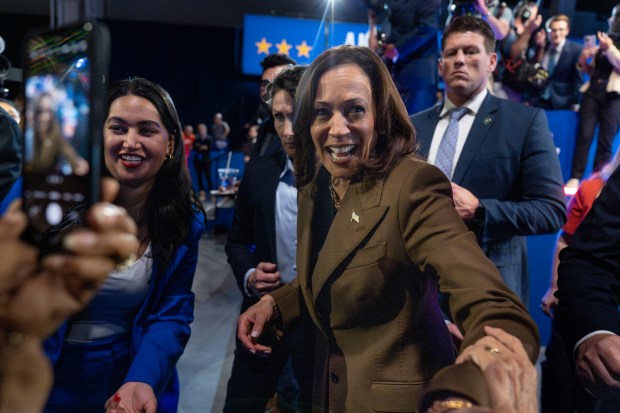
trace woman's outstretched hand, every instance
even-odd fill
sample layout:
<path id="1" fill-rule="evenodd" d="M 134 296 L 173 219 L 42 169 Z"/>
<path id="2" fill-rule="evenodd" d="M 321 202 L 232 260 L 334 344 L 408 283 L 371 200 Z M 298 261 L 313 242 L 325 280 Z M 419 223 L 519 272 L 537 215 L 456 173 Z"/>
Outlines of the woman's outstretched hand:
<path id="1" fill-rule="evenodd" d="M 258 343 L 258 339 L 264 330 L 265 325 L 271 320 L 274 314 L 274 309 L 276 305 L 274 299 L 268 294 L 262 297 L 260 301 L 249 308 L 239 316 L 237 336 L 242 343 L 252 354 L 265 355 L 271 354 L 271 348 Z"/>

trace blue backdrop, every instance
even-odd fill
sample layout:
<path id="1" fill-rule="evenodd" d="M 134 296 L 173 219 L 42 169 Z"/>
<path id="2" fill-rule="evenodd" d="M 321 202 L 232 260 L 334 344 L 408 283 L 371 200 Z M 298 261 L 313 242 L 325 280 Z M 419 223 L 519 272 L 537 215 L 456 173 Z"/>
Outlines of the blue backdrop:
<path id="1" fill-rule="evenodd" d="M 296 60 L 300 64 L 308 64 L 317 56 L 327 48 L 341 44 L 362 45 L 367 45 L 367 25 L 358 23 L 335 22 L 297 18 L 256 15 L 244 15 L 244 23 L 242 55 L 242 73 L 249 75 L 261 75 L 260 63 L 267 55 L 278 53 L 285 54 Z"/>

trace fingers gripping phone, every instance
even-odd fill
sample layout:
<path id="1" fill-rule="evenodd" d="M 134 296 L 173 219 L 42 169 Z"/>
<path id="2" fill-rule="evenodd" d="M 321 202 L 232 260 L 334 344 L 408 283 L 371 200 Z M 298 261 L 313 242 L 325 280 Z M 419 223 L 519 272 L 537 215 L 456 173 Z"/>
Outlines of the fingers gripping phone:
<path id="1" fill-rule="evenodd" d="M 100 196 L 101 156 L 104 99 L 109 58 L 109 36 L 106 26 L 97 22 L 85 22 L 53 30 L 39 30 L 28 33 L 24 49 L 24 61 L 25 79 L 24 83 L 25 109 L 23 184 L 23 207 L 30 223 L 24 235 L 25 239 L 45 250 L 55 250 L 60 248 L 62 235 L 74 227 L 83 224 L 83 215 L 90 205 L 98 201 Z"/>

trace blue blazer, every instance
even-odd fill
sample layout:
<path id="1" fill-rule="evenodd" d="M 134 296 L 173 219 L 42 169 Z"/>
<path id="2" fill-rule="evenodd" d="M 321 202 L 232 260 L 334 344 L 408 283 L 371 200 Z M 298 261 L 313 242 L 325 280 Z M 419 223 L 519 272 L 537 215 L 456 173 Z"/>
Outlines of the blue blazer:
<path id="1" fill-rule="evenodd" d="M 506 282 L 526 303 L 528 297 L 526 249 L 525 241 L 520 236 L 557 232 L 566 219 L 565 199 L 559 161 L 544 110 L 497 98 L 489 94 L 484 100 L 474 120 L 472 127 L 455 168 L 452 181 L 472 192 L 480 201 L 484 213 L 466 224 L 475 234 L 486 255 L 494 262 Z M 442 107 L 438 105 L 410 117 L 416 130 L 420 156 L 426 159 Z"/>
<path id="2" fill-rule="evenodd" d="M 146 297 L 133 322 L 131 341 L 131 364 L 124 382 L 142 382 L 151 385 L 158 400 L 166 389 L 166 396 L 178 399 L 178 390 L 175 366 L 190 336 L 190 324 L 193 320 L 194 300 L 192 285 L 198 257 L 198 245 L 205 228 L 203 213 L 196 212 L 187 239 L 176 251 L 174 259 L 161 278 L 156 279 L 157 269 L 154 264 Z M 64 323 L 58 331 L 45 341 L 45 350 L 54 365 L 60 356 L 68 323 Z M 176 380 L 169 380 L 174 376 Z M 174 386 L 174 391 L 169 393 Z"/>

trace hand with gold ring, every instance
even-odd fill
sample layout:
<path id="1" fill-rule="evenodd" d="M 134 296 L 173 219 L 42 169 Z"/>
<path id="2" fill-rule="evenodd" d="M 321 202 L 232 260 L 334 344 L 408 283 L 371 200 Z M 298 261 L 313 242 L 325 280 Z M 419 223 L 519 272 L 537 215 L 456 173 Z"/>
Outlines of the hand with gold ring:
<path id="1" fill-rule="evenodd" d="M 470 360 L 480 367 L 485 377 L 491 402 L 491 410 L 495 413 L 538 413 L 537 386 L 537 372 L 530 360 L 520 340 L 500 329 L 487 326 L 484 329 L 486 336 L 480 339 L 474 344 L 464 349 L 457 359 L 457 364 Z"/>
<path id="2" fill-rule="evenodd" d="M 489 352 L 492 354 L 499 354 L 500 352 L 500 351 L 497 347 L 493 347 L 489 345 L 485 345 L 484 350 Z"/>

